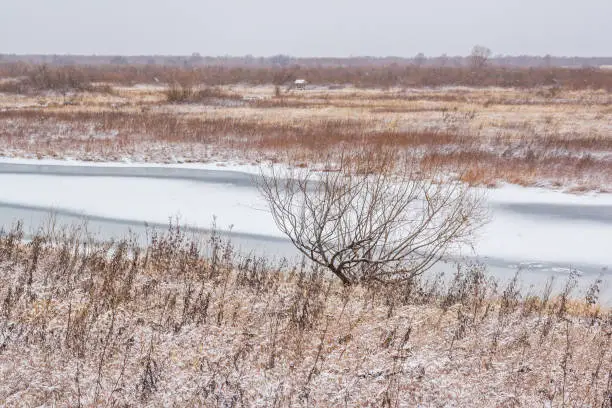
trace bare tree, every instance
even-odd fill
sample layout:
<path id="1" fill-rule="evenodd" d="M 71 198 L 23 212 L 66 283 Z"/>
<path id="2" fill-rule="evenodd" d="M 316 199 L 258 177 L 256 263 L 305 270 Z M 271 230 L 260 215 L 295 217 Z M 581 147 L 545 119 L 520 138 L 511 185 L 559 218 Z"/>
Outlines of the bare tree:
<path id="1" fill-rule="evenodd" d="M 442 183 L 410 173 L 398 174 L 397 170 L 381 170 L 373 174 L 361 175 L 349 170 L 341 163 L 339 171 L 318 172 L 304 169 L 279 171 L 272 169 L 266 175 L 263 170 L 258 187 L 268 203 L 277 226 L 306 257 L 334 273 L 347 285 L 361 281 L 373 280 L 386 282 L 410 278 L 431 268 L 451 247 L 469 243 L 476 228 L 482 224 L 484 214 L 481 198 L 462 184 L 454 182 Z"/>
<path id="2" fill-rule="evenodd" d="M 488 48 L 484 46 L 480 45 L 473 46 L 473 48 L 469 57 L 471 66 L 478 69 L 486 67 L 488 61 L 492 54 L 492 51 Z"/>
<path id="3" fill-rule="evenodd" d="M 414 57 L 414 63 L 417 67 L 421 67 L 426 64 L 427 58 L 424 53 L 420 52 Z"/>

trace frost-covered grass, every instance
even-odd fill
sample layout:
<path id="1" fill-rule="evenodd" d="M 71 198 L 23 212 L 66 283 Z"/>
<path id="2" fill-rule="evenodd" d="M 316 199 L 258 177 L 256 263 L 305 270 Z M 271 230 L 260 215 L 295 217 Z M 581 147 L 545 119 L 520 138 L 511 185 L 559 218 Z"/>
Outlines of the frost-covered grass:
<path id="1" fill-rule="evenodd" d="M 308 265 L 272 265 L 264 260 L 235 256 L 230 244 L 215 238 L 203 243 L 189 241 L 176 227 L 163 234 L 153 234 L 149 247 L 141 248 L 130 242 L 94 243 L 77 231 L 50 229 L 24 245 L 18 228 L 0 236 L 0 405 L 7 406 L 382 406 L 609 406 L 612 399 L 612 314 L 598 305 L 596 281 L 584 299 L 572 298 L 573 276 L 560 296 L 552 297 L 546 287 L 538 293 L 520 293 L 516 280 L 501 288 L 477 266 L 461 268 L 447 285 L 436 279 L 419 280 L 388 286 L 364 285 L 348 287 Z"/>
<path id="2" fill-rule="evenodd" d="M 350 149 L 375 153 L 381 149 L 393 149 L 399 155 L 416 157 L 424 170 L 445 166 L 450 169 L 463 168 L 462 180 L 474 184 L 494 185 L 501 181 L 518 184 L 563 187 L 578 190 L 612 190 L 612 152 L 611 97 L 609 91 L 559 89 L 550 94 L 547 88 L 519 89 L 447 87 L 410 89 L 328 89 L 321 87 L 305 91 L 283 91 L 275 97 L 274 87 L 237 85 L 218 88 L 218 92 L 232 94 L 231 104 L 216 98 L 207 98 L 197 103 L 167 104 L 164 88 L 115 87 L 113 92 L 78 92 L 65 96 L 56 94 L 26 95 L 0 94 L 0 156 L 160 163 L 238 161 L 245 163 L 271 161 L 303 166 L 315 165 Z"/>

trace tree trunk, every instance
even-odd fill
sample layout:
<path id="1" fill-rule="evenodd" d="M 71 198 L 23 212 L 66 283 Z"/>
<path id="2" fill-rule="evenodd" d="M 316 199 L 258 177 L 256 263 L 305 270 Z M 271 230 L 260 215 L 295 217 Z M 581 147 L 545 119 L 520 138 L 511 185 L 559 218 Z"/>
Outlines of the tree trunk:
<path id="1" fill-rule="evenodd" d="M 346 286 L 351 286 L 352 282 L 344 274 L 341 269 L 335 268 L 334 266 L 330 265 L 327 267 L 337 276 L 341 279 L 345 287 Z"/>

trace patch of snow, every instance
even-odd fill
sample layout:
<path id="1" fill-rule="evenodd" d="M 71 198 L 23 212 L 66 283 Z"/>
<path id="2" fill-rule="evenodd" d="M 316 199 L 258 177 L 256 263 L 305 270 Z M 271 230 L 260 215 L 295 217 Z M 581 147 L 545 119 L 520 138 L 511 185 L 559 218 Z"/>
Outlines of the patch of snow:
<path id="1" fill-rule="evenodd" d="M 68 210 L 96 216 L 125 220 L 161 223 L 167 223 L 171 217 L 178 217 L 181 223 L 207 228 L 216 216 L 218 228 L 226 230 L 233 226 L 233 231 L 282 237 L 267 210 L 266 204 L 254 189 L 235 189 L 222 184 L 213 184 L 184 180 L 117 177 L 48 176 L 25 174 L 0 174 L 0 201 L 13 204 Z"/>
<path id="2" fill-rule="evenodd" d="M 570 194 L 560 191 L 537 187 L 526 187 L 504 183 L 500 183 L 499 188 L 487 190 L 488 201 L 491 203 L 502 204 L 532 203 L 537 204 L 566 205 L 586 206 L 605 205 L 612 205 L 612 194 L 589 192 L 581 194 Z"/>
<path id="3" fill-rule="evenodd" d="M 37 165 L 62 166 L 79 166 L 102 167 L 139 168 L 154 168 L 185 169 L 208 170 L 230 171 L 256 175 L 260 173 L 260 165 L 256 164 L 252 164 L 238 163 L 215 161 L 207 163 L 159 163 L 135 162 L 128 158 L 123 158 L 122 161 L 109 161 L 105 162 L 76 160 L 68 158 L 64 160 L 50 159 L 20 158 L 16 158 L 0 157 L 0 164 L 14 164 Z"/>

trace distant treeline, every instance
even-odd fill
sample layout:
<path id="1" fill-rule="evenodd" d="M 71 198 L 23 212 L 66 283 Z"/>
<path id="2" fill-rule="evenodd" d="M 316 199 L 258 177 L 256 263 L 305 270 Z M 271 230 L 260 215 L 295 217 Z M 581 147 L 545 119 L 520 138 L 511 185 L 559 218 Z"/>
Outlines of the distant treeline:
<path id="1" fill-rule="evenodd" d="M 213 86 L 237 84 L 264 85 L 285 85 L 298 78 L 306 79 L 310 84 L 343 86 L 348 84 L 365 88 L 464 86 L 531 88 L 544 86 L 571 89 L 604 89 L 612 92 L 612 69 L 593 68 L 527 67 L 500 66 L 488 61 L 477 65 L 455 66 L 430 66 L 419 64 L 348 65 L 342 66 L 321 65 L 317 66 L 297 64 L 257 66 L 216 64 L 216 65 L 175 66 L 131 63 L 125 64 L 55 65 L 46 63 L 0 62 L 0 79 L 5 78 L 4 83 L 0 83 L 0 92 L 10 92 L 23 93 L 29 90 L 60 89 L 91 89 L 91 83 L 104 83 L 130 85 L 141 83 L 153 83 L 191 85 L 204 84 Z M 16 78 L 7 83 L 6 78 Z"/>
<path id="2" fill-rule="evenodd" d="M 412 58 L 394 57 L 373 57 L 323 58 L 299 58 L 286 55 L 277 55 L 269 57 L 241 56 L 201 56 L 198 52 L 188 56 L 106 56 L 64 55 L 28 55 L 0 54 L 0 62 L 60 65 L 157 65 L 180 67 L 193 67 L 210 65 L 232 67 L 285 67 L 295 65 L 306 67 L 364 67 L 398 65 L 402 66 L 411 65 L 434 67 L 465 67 L 470 65 L 471 56 L 443 56 L 429 57 L 421 53 Z M 612 66 L 612 57 L 584 57 L 528 56 L 494 56 L 489 59 L 489 63 L 494 66 L 509 67 L 558 67 L 575 68 Z"/>

